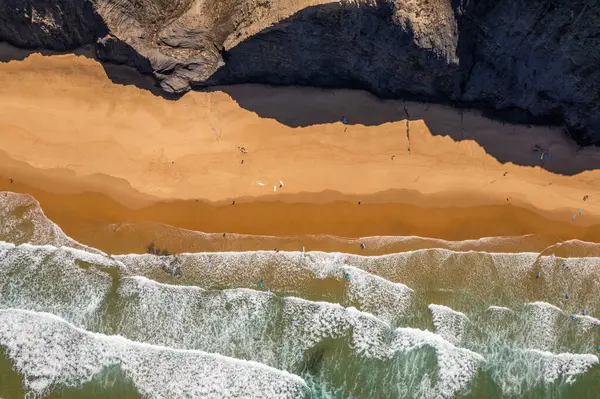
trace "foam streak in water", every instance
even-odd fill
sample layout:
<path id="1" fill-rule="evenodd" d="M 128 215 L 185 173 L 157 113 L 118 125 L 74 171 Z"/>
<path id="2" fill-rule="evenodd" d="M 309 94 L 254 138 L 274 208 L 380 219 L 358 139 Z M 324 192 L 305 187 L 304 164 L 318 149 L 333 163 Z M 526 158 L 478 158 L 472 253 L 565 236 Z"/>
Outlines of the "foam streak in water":
<path id="1" fill-rule="evenodd" d="M 283 298 L 258 291 L 243 289 L 212 291 L 197 288 L 159 284 L 142 277 L 124 278 L 120 293 L 125 307 L 119 332 L 137 340 L 219 352 L 232 356 L 257 360 L 278 368 L 292 370 L 299 361 L 298 354 L 311 350 L 326 340 L 346 339 L 350 348 L 357 357 L 367 359 L 376 359 L 393 365 L 397 356 L 427 347 L 434 349 L 438 358 L 439 378 L 432 391 L 439 397 L 452 397 L 457 391 L 465 388 L 482 358 L 469 350 L 456 347 L 435 334 L 425 331 L 410 329 L 393 330 L 389 324 L 370 314 L 351 307 L 345 308 L 338 304 L 315 302 L 293 297 Z"/>
<path id="2" fill-rule="evenodd" d="M 428 307 L 432 314 L 434 325 L 436 329 L 436 333 L 455 345 L 459 345 L 463 339 L 464 329 L 469 320 L 467 316 L 463 313 L 455 311 L 449 307 L 440 305 L 430 304 Z"/>
<path id="3" fill-rule="evenodd" d="M 306 396 L 308 387 L 300 377 L 253 362 L 239 360 L 192 350 L 177 350 L 134 342 L 118 336 L 107 336 L 82 330 L 53 315 L 13 309 L 0 310 L 0 342 L 15 365 L 15 369 L 25 377 L 26 388 L 41 396 L 54 385 L 80 386 L 107 367 L 119 365 L 127 377 L 131 379 L 142 396 L 149 398 L 188 398 L 192 397 L 213 398 L 296 398 Z"/>
<path id="4" fill-rule="evenodd" d="M 111 288 L 111 277 L 93 267 L 85 268 L 84 263 L 117 268 L 117 263 L 104 256 L 66 247 L 58 248 L 51 246 L 36 246 L 24 244 L 18 246 L 0 242 L 0 309 L 10 307 L 49 312 L 59 315 L 79 326 L 89 326 L 96 316 L 101 303 Z"/>

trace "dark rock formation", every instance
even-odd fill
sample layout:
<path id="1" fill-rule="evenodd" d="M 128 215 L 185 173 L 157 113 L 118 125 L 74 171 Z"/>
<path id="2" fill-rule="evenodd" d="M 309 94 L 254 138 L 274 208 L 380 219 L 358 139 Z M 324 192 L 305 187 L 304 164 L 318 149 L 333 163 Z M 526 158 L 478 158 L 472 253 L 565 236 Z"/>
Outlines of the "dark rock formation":
<path id="1" fill-rule="evenodd" d="M 583 144 L 600 143 L 600 3 L 596 0 L 579 0 L 566 2 L 557 0 L 537 1 L 513 0 L 505 1 L 479 0 L 474 3 L 463 17 L 458 42 L 458 52 L 461 63 L 461 80 L 460 101 L 480 103 L 484 106 L 506 111 L 505 115 L 514 117 L 518 121 L 536 120 L 555 123 L 564 123 L 570 134 Z"/>
<path id="2" fill-rule="evenodd" d="M 0 6 L 0 39 L 20 47 L 68 50 L 86 44 L 95 44 L 99 59 L 130 65 L 145 73 L 152 73 L 166 92 L 181 93 L 193 87 L 250 82 L 364 88 L 382 97 L 400 97 L 480 107 L 515 122 L 563 124 L 580 144 L 600 144 L 600 0 L 358 0 L 354 1 L 310 0 L 216 0 L 45 0 L 4 0 Z"/>
<path id="3" fill-rule="evenodd" d="M 108 30 L 103 21 L 91 2 L 79 0 L 1 0 L 0 5 L 0 40 L 5 41 L 14 46 L 24 48 L 31 48 L 48 49 L 62 51 L 71 50 L 86 44 L 94 43 L 97 38 L 107 34 Z"/>

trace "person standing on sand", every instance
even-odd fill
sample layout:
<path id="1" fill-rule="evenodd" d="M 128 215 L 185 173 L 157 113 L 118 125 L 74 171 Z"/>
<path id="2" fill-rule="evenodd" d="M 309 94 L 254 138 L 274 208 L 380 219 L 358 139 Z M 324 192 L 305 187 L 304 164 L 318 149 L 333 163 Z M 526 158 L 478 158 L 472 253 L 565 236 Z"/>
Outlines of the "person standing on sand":
<path id="1" fill-rule="evenodd" d="M 344 115 L 341 119 L 341 122 L 345 125 L 347 125 L 347 119 Z M 348 131 L 347 130 L 347 127 L 345 127 L 344 132 Z"/>

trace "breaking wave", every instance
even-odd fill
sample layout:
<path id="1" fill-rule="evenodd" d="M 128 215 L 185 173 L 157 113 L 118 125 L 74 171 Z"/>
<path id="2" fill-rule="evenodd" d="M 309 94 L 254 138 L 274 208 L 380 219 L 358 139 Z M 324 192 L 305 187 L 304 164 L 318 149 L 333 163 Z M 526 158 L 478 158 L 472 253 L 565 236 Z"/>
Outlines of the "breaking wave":
<path id="1" fill-rule="evenodd" d="M 140 397 L 301 397 L 326 398 L 421 397 L 425 398 L 484 397 L 595 397 L 600 370 L 598 363 L 600 291 L 600 261 L 593 257 L 566 257 L 557 251 L 512 253 L 426 248 L 379 256 L 304 251 L 201 252 L 166 256 L 144 255 L 108 255 L 73 241 L 39 211 L 31 198 L 24 208 L 0 196 L 3 206 L 0 228 L 0 314 L 0 354 L 4 353 L 11 365 L 0 364 L 0 374 L 9 366 L 29 396 L 46 397 L 67 388 L 106 389 L 108 397 L 115 394 L 110 374 L 132 385 Z M 10 397 L 0 385 L 0 397 Z"/>

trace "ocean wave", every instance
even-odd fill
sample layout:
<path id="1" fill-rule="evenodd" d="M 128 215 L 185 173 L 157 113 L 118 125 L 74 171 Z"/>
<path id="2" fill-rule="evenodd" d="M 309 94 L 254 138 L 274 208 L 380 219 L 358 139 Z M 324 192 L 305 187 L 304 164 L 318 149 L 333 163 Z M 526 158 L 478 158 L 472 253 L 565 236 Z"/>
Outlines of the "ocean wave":
<path id="1" fill-rule="evenodd" d="M 569 270 L 565 273 L 561 273 L 559 260 L 551 260 L 534 253 L 520 253 L 459 252 L 442 249 L 425 249 L 387 255 L 367 256 L 339 253 L 309 252 L 279 252 L 269 251 L 237 252 L 189 253 L 166 257 L 150 255 L 121 255 L 113 257 L 125 265 L 130 275 L 145 275 L 157 279 L 170 273 L 177 274 L 177 281 L 182 284 L 203 286 L 207 288 L 230 287 L 255 287 L 261 279 L 273 290 L 301 296 L 303 292 L 314 291 L 316 281 L 337 281 L 333 291 L 321 290 L 331 294 L 321 298 L 330 301 L 343 301 L 343 280 L 347 270 L 358 269 L 393 283 L 406 287 L 398 298 L 413 298 L 415 291 L 429 290 L 433 286 L 440 292 L 447 292 L 450 299 L 468 293 L 472 299 L 488 306 L 499 300 L 512 307 L 521 301 L 527 302 L 539 299 L 567 307 L 587 305 L 590 314 L 600 308 L 600 298 L 596 294 L 600 289 L 600 263 L 586 258 L 568 258 Z M 389 306 L 376 310 L 372 301 L 370 305 L 364 302 L 357 307 L 370 306 L 369 310 L 390 321 L 398 320 Z M 562 300 L 567 289 L 571 299 L 564 304 Z M 349 279 L 349 286 L 354 287 L 359 282 Z M 380 281 L 373 277 L 369 277 L 370 284 Z M 411 299 L 402 303 L 401 307 L 410 305 Z M 542 278 L 535 278 L 539 271 Z M 387 287 L 399 287 L 385 283 Z"/>
<path id="2" fill-rule="evenodd" d="M 438 397 L 451 397 L 466 387 L 477 372 L 477 364 L 482 361 L 493 364 L 490 369 L 499 379 L 498 383 L 506 386 L 506 392 L 510 393 L 509 385 L 504 382 L 515 378 L 502 372 L 504 366 L 511 363 L 513 367 L 523 367 L 527 372 L 520 381 L 521 386 L 530 389 L 541 381 L 555 381 L 547 375 L 553 363 L 546 357 L 542 368 L 536 357 L 537 352 L 516 347 L 511 349 L 511 353 L 516 351 L 525 355 L 507 359 L 497 359 L 493 353 L 480 354 L 469 349 L 457 347 L 443 335 L 438 335 L 427 331 L 410 328 L 391 329 L 389 325 L 373 315 L 350 308 L 345 308 L 337 304 L 311 302 L 303 299 L 290 297 L 281 299 L 286 317 L 271 325 L 285 326 L 284 345 L 275 344 L 281 348 L 280 352 L 285 352 L 290 354 L 306 352 L 325 340 L 342 338 L 352 331 L 350 345 L 360 356 L 378 359 L 393 359 L 398 351 L 406 353 L 428 345 L 435 349 L 440 373 L 431 390 Z M 235 342 L 235 337 L 223 332 L 220 328 L 229 328 L 233 320 L 223 316 L 221 312 L 213 309 L 215 320 L 222 320 L 222 327 L 215 330 L 212 320 L 207 322 L 216 336 L 227 336 Z M 447 307 L 433 305 L 429 307 L 436 313 L 455 316 L 463 319 L 468 316 Z M 233 290 L 236 297 L 257 295 L 266 301 L 270 299 L 263 293 L 246 290 Z M 564 369 L 564 375 L 570 381 L 575 376 L 588 369 L 579 367 Z M 242 312 L 242 318 L 246 314 L 260 314 L 277 313 L 271 308 L 259 309 L 254 306 L 252 311 Z M 257 320 L 240 329 L 244 332 L 250 324 L 259 331 L 263 331 L 262 324 Z M 157 318 L 148 314 L 148 319 L 134 324 L 141 326 Z M 259 357 L 267 359 L 270 357 L 254 347 L 253 351 Z M 264 342 L 272 342 L 270 337 L 260 336 L 259 341 L 264 349 Z M 234 313 L 232 319 L 239 320 L 241 315 Z M 127 314 L 140 314 L 140 312 L 132 309 Z M 156 303 L 169 302 L 161 297 Z M 187 313 L 184 307 L 182 314 Z M 572 363 L 565 363 L 565 367 Z"/>
<path id="3" fill-rule="evenodd" d="M 301 359 L 298 353 L 306 353 L 324 341 L 348 338 L 349 347 L 360 357 L 392 361 L 398 352 L 415 350 L 429 344 L 438 352 L 440 378 L 435 385 L 436 393 L 448 397 L 465 386 L 473 372 L 472 358 L 482 359 L 468 350 L 457 348 L 430 332 L 414 329 L 394 329 L 387 323 L 373 315 L 356 309 L 326 302 L 315 302 L 293 297 L 282 298 L 262 292 L 244 289 L 226 290 L 216 293 L 203 290 L 156 284 L 145 278 L 133 277 L 127 278 L 121 289 L 125 297 L 136 298 L 137 303 L 123 309 L 124 318 L 120 326 L 128 326 L 126 330 L 119 330 L 120 334 L 144 341 L 179 347 L 183 345 L 198 347 L 208 351 L 218 351 L 235 357 L 257 359 L 278 368 L 293 369 Z M 278 328 L 278 337 L 271 333 L 271 328 Z M 446 369 L 453 362 L 452 369 Z"/>
<path id="4" fill-rule="evenodd" d="M 53 313 L 65 318 L 79 326 L 90 326 L 96 324 L 100 308 L 112 285 L 111 277 L 95 268 L 85 268 L 85 264 L 109 267 L 118 267 L 117 263 L 104 256 L 72 248 L 58 248 L 51 246 L 36 246 L 28 244 L 15 245 L 0 242 L 0 308 L 12 307 Z"/>
<path id="5" fill-rule="evenodd" d="M 409 328 L 400 328 L 395 331 L 395 335 L 392 346 L 394 349 L 399 348 L 403 350 L 410 350 L 416 346 L 428 345 L 434 348 L 438 357 L 438 381 L 437 390 L 434 397 L 453 397 L 458 393 L 467 387 L 477 372 L 481 363 L 485 363 L 485 358 L 481 355 L 468 349 L 457 347 L 440 336 L 429 331 Z"/>
<path id="6" fill-rule="evenodd" d="M 0 308 L 15 308 L 52 313 L 81 328 L 118 339 L 139 341 L 164 350 L 202 351 L 257 362 L 303 376 L 313 391 L 332 396 L 374 397 L 388 391 L 399 397 L 455 397 L 467 391 L 481 372 L 488 374 L 504 395 L 522 395 L 544 384 L 570 383 L 597 364 L 598 358 L 589 352 L 596 350 L 600 323 L 595 317 L 580 315 L 584 305 L 591 315 L 600 307 L 600 263 L 598 258 L 566 258 L 533 252 L 519 253 L 474 251 L 428 248 L 372 257 L 342 253 L 287 251 L 219 252 L 188 253 L 169 256 L 133 255 L 110 256 L 58 240 L 52 245 L 15 244 L 0 242 Z M 64 374 L 36 379 L 34 370 L 30 389 L 47 390 L 53 381 L 71 381 Z M 91 376 L 75 369 L 78 383 Z M 146 368 L 146 359 L 135 364 Z M 571 298 L 563 298 L 567 289 Z M 366 241 L 370 248 L 376 241 Z"/>
<path id="7" fill-rule="evenodd" d="M 565 353 L 555 354 L 550 352 L 533 349 L 524 349 L 511 347 L 488 348 L 485 354 L 487 361 L 483 367 L 485 371 L 489 373 L 501 390 L 502 394 L 511 397 L 521 397 L 526 393 L 536 388 L 558 383 L 571 384 L 580 376 L 598 364 L 598 358 L 591 354 L 579 354 Z"/>
<path id="8" fill-rule="evenodd" d="M 557 339 L 556 323 L 558 322 L 558 318 L 562 313 L 561 309 L 553 305 L 543 302 L 535 302 L 526 304 L 527 316 L 523 319 L 522 329 L 526 331 L 526 334 L 521 334 L 525 339 L 522 340 L 522 345 L 528 348 L 544 351 L 552 350 L 556 344 Z"/>
<path id="9" fill-rule="evenodd" d="M 470 317 L 445 306 L 428 305 L 432 312 L 437 332 L 456 345 L 467 348 L 482 355 L 485 359 L 480 368 L 498 385 L 502 395 L 519 397 L 537 388 L 554 384 L 572 384 L 576 378 L 598 364 L 598 358 L 589 352 L 595 349 L 594 342 L 600 329 L 595 333 L 581 324 L 588 320 L 573 320 L 560 308 L 544 302 L 533 302 L 512 309 L 505 307 L 491 306 L 480 313 L 475 313 Z"/>
<path id="10" fill-rule="evenodd" d="M 4 347 L 16 370 L 23 375 L 26 388 L 39 395 L 47 394 L 50 388 L 57 386 L 75 387 L 89 381 L 103 370 L 111 366 L 118 365 L 133 383 L 142 396 L 150 398 L 186 398 L 191 397 L 224 398 L 244 397 L 253 398 L 296 398 L 309 396 L 308 388 L 303 380 L 298 376 L 260 364 L 195 350 L 178 350 L 131 341 L 122 337 L 104 335 L 83 330 L 54 315 L 14 309 L 0 310 L 0 345 Z"/>
<path id="11" fill-rule="evenodd" d="M 464 313 L 456 311 L 446 306 L 431 304 L 428 307 L 432 314 L 434 325 L 437 333 L 445 339 L 455 345 L 459 345 L 463 339 L 465 324 L 469 322 L 469 318 Z"/>
<path id="12" fill-rule="evenodd" d="M 390 323 L 398 324 L 400 319 L 404 316 L 410 304 L 411 298 L 414 293 L 412 289 L 403 284 L 391 282 L 381 277 L 354 267 L 346 266 L 342 268 L 348 277 L 349 281 L 347 291 L 349 301 L 357 303 L 360 309 Z"/>
<path id="13" fill-rule="evenodd" d="M 598 357 L 591 354 L 579 354 L 565 353 L 555 354 L 547 351 L 529 350 L 529 353 L 535 353 L 541 360 L 541 365 L 543 370 L 541 374 L 546 384 L 555 382 L 558 378 L 564 378 L 566 383 L 572 384 L 575 380 L 574 377 L 584 373 L 589 369 L 599 363 Z"/>

